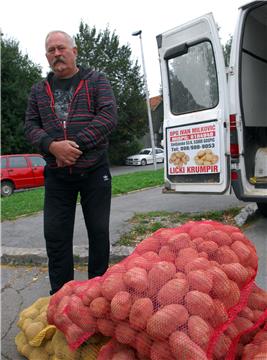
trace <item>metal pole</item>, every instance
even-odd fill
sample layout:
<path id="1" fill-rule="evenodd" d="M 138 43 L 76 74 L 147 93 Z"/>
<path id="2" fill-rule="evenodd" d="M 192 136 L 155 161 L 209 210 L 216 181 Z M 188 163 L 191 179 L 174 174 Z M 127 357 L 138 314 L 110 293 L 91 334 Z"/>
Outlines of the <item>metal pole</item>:
<path id="1" fill-rule="evenodd" d="M 144 56 L 142 40 L 141 34 L 142 32 L 141 30 L 133 34 L 133 36 L 139 35 L 141 48 L 142 63 L 143 67 L 144 80 L 146 97 L 147 109 L 148 115 L 149 127 L 151 142 L 152 152 L 153 158 L 154 170 L 157 170 L 156 155 L 155 148 L 154 135 L 152 119 L 151 112 L 149 97 L 148 87 L 147 82 L 147 78 L 146 73 Z"/>

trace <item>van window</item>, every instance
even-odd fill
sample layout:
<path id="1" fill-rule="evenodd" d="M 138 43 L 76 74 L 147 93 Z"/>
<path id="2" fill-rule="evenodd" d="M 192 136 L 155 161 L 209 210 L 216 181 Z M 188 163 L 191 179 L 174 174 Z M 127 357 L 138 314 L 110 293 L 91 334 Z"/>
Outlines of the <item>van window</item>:
<path id="1" fill-rule="evenodd" d="M 13 156 L 15 157 L 10 157 L 9 160 L 9 167 L 12 168 L 26 168 L 27 166 L 27 162 L 25 158 L 21 156 L 19 157 L 17 157 Z"/>
<path id="2" fill-rule="evenodd" d="M 6 158 L 1 158 L 1 164 L 0 162 L 1 169 L 6 169 Z"/>
<path id="3" fill-rule="evenodd" d="M 170 105 L 172 113 L 179 114 L 207 109 L 215 107 L 218 103 L 218 83 L 214 55 L 211 43 L 208 41 L 203 41 L 203 42 L 192 45 L 188 47 L 188 51 L 168 60 L 167 64 L 168 70 L 170 93 Z"/>

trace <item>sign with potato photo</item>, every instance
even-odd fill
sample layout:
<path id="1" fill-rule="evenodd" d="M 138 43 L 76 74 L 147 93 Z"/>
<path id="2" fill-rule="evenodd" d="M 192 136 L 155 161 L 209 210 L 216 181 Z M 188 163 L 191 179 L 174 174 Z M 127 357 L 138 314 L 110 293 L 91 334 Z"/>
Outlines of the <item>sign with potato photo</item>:
<path id="1" fill-rule="evenodd" d="M 213 121 L 214 122 L 208 122 L 179 127 L 179 126 L 166 129 L 168 162 L 167 167 L 169 175 L 184 175 L 220 173 L 220 161 L 219 163 L 220 145 L 219 128 L 217 122 Z"/>

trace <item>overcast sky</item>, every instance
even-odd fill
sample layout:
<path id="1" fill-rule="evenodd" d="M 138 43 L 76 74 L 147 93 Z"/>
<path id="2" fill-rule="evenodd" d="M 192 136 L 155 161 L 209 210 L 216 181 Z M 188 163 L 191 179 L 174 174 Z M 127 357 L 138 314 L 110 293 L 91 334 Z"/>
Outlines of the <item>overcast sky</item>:
<path id="1" fill-rule="evenodd" d="M 20 48 L 23 54 L 27 54 L 33 62 L 42 66 L 44 75 L 48 70 L 44 47 L 44 40 L 47 33 L 52 30 L 64 30 L 73 36 L 78 33 L 81 20 L 91 27 L 95 26 L 97 30 L 104 30 L 107 26 L 118 35 L 121 45 L 129 45 L 132 50 L 133 60 L 137 60 L 142 66 L 140 41 L 138 37 L 132 37 L 132 32 L 142 29 L 142 38 L 149 93 L 151 97 L 159 94 L 160 84 L 160 72 L 156 39 L 159 34 L 209 12 L 213 13 L 215 20 L 220 27 L 220 36 L 224 44 L 234 32 L 239 7 L 248 1 L 244 0 L 166 0 L 160 1 L 138 0 L 133 1 L 121 0 L 85 0 L 63 1 L 48 0 L 44 1 L 23 0 L 9 0 L 1 2 L 0 25 L 5 38 L 12 38 L 19 42 Z"/>

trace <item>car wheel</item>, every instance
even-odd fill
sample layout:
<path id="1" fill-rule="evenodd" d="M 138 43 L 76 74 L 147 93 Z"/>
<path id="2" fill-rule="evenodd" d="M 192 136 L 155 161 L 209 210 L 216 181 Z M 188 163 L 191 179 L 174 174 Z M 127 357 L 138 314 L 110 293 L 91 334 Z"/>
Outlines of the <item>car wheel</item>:
<path id="1" fill-rule="evenodd" d="M 144 166 L 148 165 L 147 164 L 147 163 L 146 159 L 142 159 L 141 161 L 141 165 Z"/>
<path id="2" fill-rule="evenodd" d="M 4 181 L 2 182 L 1 183 L 1 196 L 6 197 L 12 195 L 12 194 L 14 190 L 14 184 L 13 186 L 12 182 L 8 181 Z"/>
<path id="3" fill-rule="evenodd" d="M 258 202 L 257 204 L 259 212 L 265 217 L 267 217 L 267 203 L 260 203 Z"/>

